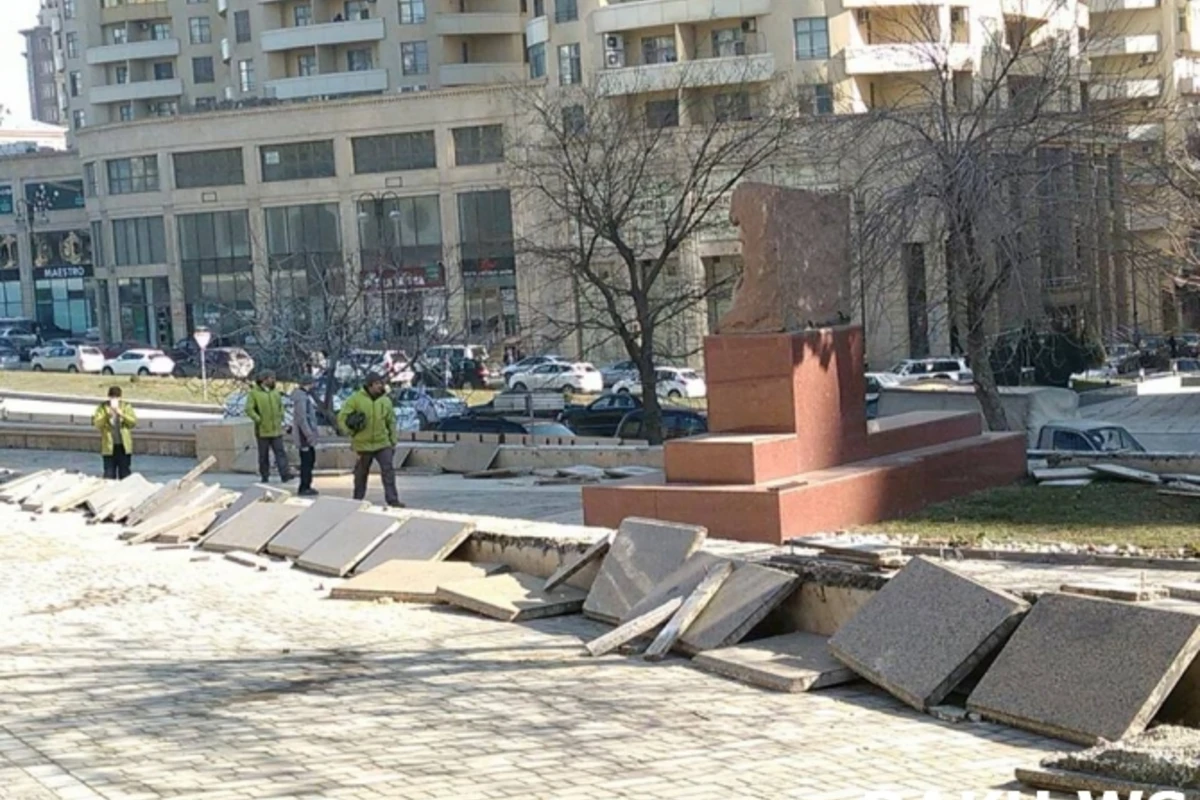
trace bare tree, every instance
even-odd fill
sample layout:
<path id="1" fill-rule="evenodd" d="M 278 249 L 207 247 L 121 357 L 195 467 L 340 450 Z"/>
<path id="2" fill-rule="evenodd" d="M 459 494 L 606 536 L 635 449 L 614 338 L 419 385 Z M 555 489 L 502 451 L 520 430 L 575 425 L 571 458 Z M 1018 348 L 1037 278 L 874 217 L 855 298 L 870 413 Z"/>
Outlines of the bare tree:
<path id="1" fill-rule="evenodd" d="M 782 96 L 790 90 L 754 81 L 752 75 L 716 73 L 703 59 L 675 64 L 675 78 L 662 85 L 629 85 L 619 74 L 601 74 L 594 83 L 547 90 L 541 87 L 514 89 L 521 137 L 505 146 L 522 220 L 535 220 L 517 233 L 518 256 L 534 264 L 544 278 L 533 310 L 547 338 L 619 342 L 637 368 L 641 380 L 647 436 L 653 443 L 662 441 L 661 410 L 656 392 L 655 367 L 658 357 L 688 355 L 699 343 L 668 340 L 688 320 L 704 313 L 709 298 L 730 293 L 735 274 L 714 279 L 704 276 L 693 248 L 708 235 L 732 236 L 727 212 L 729 195 L 737 183 L 783 157 L 802 114 Z"/>

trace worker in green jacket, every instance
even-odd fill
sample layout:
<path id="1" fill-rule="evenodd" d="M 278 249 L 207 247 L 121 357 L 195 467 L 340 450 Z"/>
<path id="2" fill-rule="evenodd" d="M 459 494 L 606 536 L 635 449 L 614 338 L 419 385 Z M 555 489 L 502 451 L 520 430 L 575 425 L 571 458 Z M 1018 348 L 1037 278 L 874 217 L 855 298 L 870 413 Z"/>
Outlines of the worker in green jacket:
<path id="1" fill-rule="evenodd" d="M 282 483 L 289 482 L 292 478 L 283 442 L 284 424 L 284 408 L 281 394 L 276 388 L 276 379 L 273 372 L 265 371 L 256 378 L 254 387 L 250 389 L 244 412 L 254 423 L 257 446 L 259 471 L 262 482 L 267 484 L 270 474 L 270 454 L 273 450 Z"/>
<path id="2" fill-rule="evenodd" d="M 122 400 L 122 391 L 120 387 L 114 386 L 108 390 L 108 400 L 97 407 L 92 418 L 92 425 L 99 430 L 101 435 L 101 449 L 104 477 L 108 479 L 122 479 L 131 475 L 132 448 L 132 429 L 136 426 L 137 420 L 135 411 L 128 402 Z"/>
<path id="3" fill-rule="evenodd" d="M 393 404 L 387 394 L 385 382 L 381 376 L 373 373 L 367 376 L 362 387 L 347 399 L 338 415 L 338 425 L 343 433 L 351 436 L 352 448 L 357 456 L 353 474 L 354 478 L 353 498 L 359 501 L 365 497 L 368 477 L 373 460 L 379 464 L 386 504 L 391 507 L 405 507 L 399 500 L 395 481 L 394 458 L 396 440 L 395 414 Z"/>

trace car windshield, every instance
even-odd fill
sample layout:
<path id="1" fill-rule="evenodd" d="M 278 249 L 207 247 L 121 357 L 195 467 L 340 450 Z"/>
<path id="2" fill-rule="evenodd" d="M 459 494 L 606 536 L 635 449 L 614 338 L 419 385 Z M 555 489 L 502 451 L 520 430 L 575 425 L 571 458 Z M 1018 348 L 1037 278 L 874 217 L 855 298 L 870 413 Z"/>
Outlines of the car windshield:
<path id="1" fill-rule="evenodd" d="M 101 355 L 101 352 L 97 348 L 93 347 L 82 347 L 78 349 L 81 355 Z"/>
<path id="2" fill-rule="evenodd" d="M 544 422 L 528 423 L 526 427 L 529 434 L 536 436 L 559 437 L 574 437 L 575 433 L 561 423 Z"/>
<path id="3" fill-rule="evenodd" d="M 699 379 L 699 375 L 694 370 L 688 369 L 686 370 L 680 370 L 678 374 L 681 379 L 688 380 L 695 380 Z"/>
<path id="4" fill-rule="evenodd" d="M 1134 449 L 1138 446 L 1124 429 L 1117 427 L 1100 428 L 1083 432 L 1098 451 L 1116 451 Z"/>

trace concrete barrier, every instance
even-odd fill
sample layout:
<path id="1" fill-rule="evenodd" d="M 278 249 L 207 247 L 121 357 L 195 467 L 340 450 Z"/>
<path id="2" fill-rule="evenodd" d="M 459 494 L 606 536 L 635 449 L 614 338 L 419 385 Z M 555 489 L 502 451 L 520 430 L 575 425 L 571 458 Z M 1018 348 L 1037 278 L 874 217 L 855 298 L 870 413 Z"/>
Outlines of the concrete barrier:
<path id="1" fill-rule="evenodd" d="M 1048 451 L 1029 450 L 1027 455 L 1032 459 L 1045 459 L 1053 467 L 1082 467 L 1097 464 L 1115 464 L 1158 474 L 1183 473 L 1200 475 L 1200 453 L 1173 453 L 1161 452 L 1139 453 L 1115 453 Z"/>
<path id="2" fill-rule="evenodd" d="M 97 396 L 93 397 L 47 393 L 28 392 L 0 389 L 0 399 L 5 398 L 62 403 L 75 403 L 98 404 L 104 402 L 106 398 Z M 134 400 L 138 408 L 168 411 L 183 411 L 195 413 L 223 414 L 223 406 L 211 403 L 189 403 L 143 400 Z"/>
<path id="3" fill-rule="evenodd" d="M 92 452 L 98 453 L 100 440 L 98 432 L 90 426 L 47 425 L 25 423 L 3 422 L 0 426 L 0 449 L 26 449 Z M 139 428 L 133 439 L 135 454 L 192 457 L 196 457 L 196 438 L 194 433 L 186 432 L 143 431 Z"/>

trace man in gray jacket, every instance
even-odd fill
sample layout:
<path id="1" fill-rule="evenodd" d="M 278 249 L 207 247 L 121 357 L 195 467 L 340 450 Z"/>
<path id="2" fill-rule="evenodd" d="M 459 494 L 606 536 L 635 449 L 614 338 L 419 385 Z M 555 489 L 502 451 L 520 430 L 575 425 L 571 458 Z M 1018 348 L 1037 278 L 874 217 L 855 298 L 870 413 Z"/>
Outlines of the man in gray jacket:
<path id="1" fill-rule="evenodd" d="M 297 386 L 292 393 L 293 430 L 300 459 L 300 478 L 297 494 L 301 496 L 314 496 L 319 493 L 312 487 L 312 482 L 318 438 L 318 426 L 317 403 L 312 394 L 314 382 L 311 374 L 305 374 L 297 380 Z"/>

